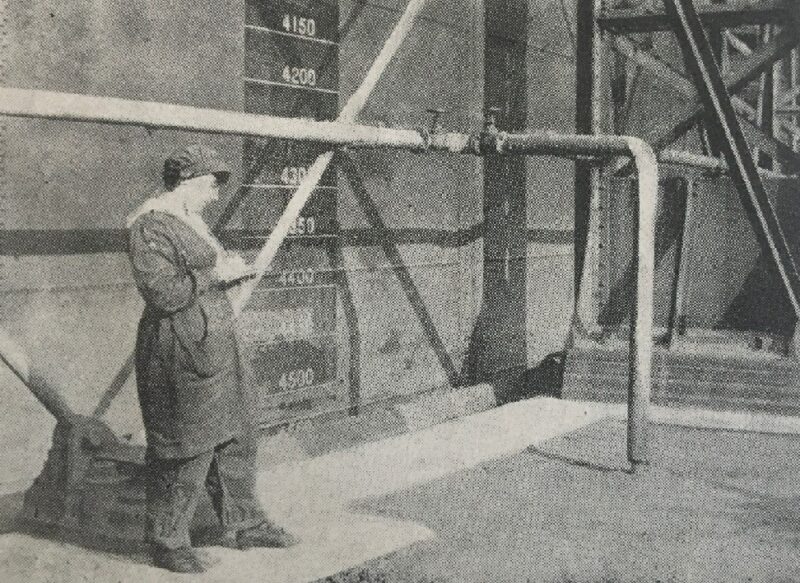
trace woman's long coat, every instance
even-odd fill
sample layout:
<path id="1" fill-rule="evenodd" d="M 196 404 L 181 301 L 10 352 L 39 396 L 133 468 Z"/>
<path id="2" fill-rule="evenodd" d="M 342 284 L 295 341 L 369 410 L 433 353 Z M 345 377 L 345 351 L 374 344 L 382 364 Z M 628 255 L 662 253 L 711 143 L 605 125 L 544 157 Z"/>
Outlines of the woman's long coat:
<path id="1" fill-rule="evenodd" d="M 134 278 L 146 305 L 138 327 L 135 363 L 138 393 L 145 427 L 148 447 L 155 456 L 163 458 L 190 457 L 211 449 L 250 430 L 251 397 L 248 393 L 235 332 L 232 307 L 224 291 L 214 283 L 213 270 L 216 260 L 216 251 L 187 224 L 171 214 L 152 210 L 139 215 L 129 229 L 129 250 Z"/>

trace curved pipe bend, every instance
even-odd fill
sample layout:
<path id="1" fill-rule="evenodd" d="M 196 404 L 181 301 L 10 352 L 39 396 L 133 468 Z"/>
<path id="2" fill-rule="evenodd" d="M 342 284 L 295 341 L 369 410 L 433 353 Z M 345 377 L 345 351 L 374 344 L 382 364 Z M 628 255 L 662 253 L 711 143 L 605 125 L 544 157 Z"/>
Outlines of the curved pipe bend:
<path id="1" fill-rule="evenodd" d="M 452 153 L 497 155 L 507 154 L 570 156 L 624 155 L 634 157 L 639 178 L 637 256 L 637 300 L 635 308 L 635 325 L 631 327 L 631 374 L 629 387 L 628 456 L 633 465 L 647 462 L 647 425 L 651 373 L 654 253 L 654 228 L 658 189 L 658 163 L 652 147 L 637 137 L 625 136 L 560 134 L 546 131 L 518 134 L 493 132 L 482 135 L 481 146 L 477 152 L 471 135 L 460 133 L 435 134 L 426 139 L 417 131 L 373 127 L 343 122 L 325 122 L 267 116 L 168 104 L 4 87 L 0 89 L 0 115 L 141 126 L 152 128 L 190 130 L 207 133 L 279 138 L 319 142 L 337 146 L 404 149 L 414 151 L 444 151 Z M 301 212 L 305 199 L 296 195 L 289 202 L 273 234 L 265 244 L 267 259 L 259 267 L 265 270 L 288 231 L 288 226 Z M 54 415 L 69 416 L 68 409 L 56 391 L 45 391 L 43 403 Z M 21 368 L 6 360 L 7 364 L 28 384 L 29 380 Z M 493 139 L 494 152 L 485 146 L 486 138 Z M 14 351 L 0 347 L 0 354 Z"/>

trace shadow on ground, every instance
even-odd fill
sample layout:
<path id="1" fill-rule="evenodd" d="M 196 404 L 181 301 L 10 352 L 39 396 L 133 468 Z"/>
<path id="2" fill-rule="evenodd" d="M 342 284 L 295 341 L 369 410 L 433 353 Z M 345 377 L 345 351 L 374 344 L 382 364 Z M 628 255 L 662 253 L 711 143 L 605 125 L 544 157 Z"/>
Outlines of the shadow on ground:
<path id="1" fill-rule="evenodd" d="M 22 507 L 23 502 L 24 492 L 20 491 L 0 496 L 0 534 L 4 534 L 16 531 L 18 528 L 17 517 Z"/>
<path id="2" fill-rule="evenodd" d="M 800 579 L 800 437 L 656 426 L 652 433 L 652 463 L 647 470 L 630 474 L 625 456 L 625 423 L 606 420 L 509 456 L 406 491 L 360 502 L 358 510 L 419 522 L 435 531 L 438 537 L 328 579 L 328 583 L 371 582 L 582 582 L 611 581 L 714 582 L 788 582 Z"/>

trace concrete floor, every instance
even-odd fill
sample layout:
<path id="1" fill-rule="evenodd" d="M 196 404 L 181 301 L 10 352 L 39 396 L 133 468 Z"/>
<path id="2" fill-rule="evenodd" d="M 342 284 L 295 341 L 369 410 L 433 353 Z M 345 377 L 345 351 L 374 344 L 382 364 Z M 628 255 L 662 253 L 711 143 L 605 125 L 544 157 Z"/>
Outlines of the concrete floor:
<path id="1" fill-rule="evenodd" d="M 290 550 L 252 550 L 245 553 L 212 547 L 204 551 L 210 570 L 202 576 L 189 578 L 160 571 L 132 558 L 100 553 L 15 532 L 7 525 L 20 496 L 5 496 L 0 507 L 0 581 L 239 581 L 280 582 L 383 580 L 391 582 L 446 581 L 800 581 L 800 481 L 800 419 L 752 415 L 654 409 L 655 421 L 671 423 L 653 429 L 653 464 L 645 473 L 626 473 L 624 411 L 620 406 L 542 399 L 516 403 L 418 431 L 313 458 L 280 464 L 265 470 L 259 477 L 259 495 L 275 517 L 300 534 L 304 543 Z"/>
<path id="2" fill-rule="evenodd" d="M 435 532 L 437 537 L 363 566 L 373 579 L 391 581 L 514 582 L 650 581 L 677 582 L 800 581 L 800 437 L 660 426 L 653 431 L 653 464 L 646 472 L 626 473 L 624 457 L 608 447 L 624 438 L 625 426 L 621 421 L 605 420 L 517 453 L 394 495 L 372 499 L 357 506 L 364 512 L 421 523 Z"/>

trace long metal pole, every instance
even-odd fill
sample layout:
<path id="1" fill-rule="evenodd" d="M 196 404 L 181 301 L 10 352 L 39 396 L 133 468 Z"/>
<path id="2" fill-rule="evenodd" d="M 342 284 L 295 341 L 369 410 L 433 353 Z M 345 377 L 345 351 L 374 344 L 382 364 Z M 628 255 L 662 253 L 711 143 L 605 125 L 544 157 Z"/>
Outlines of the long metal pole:
<path id="1" fill-rule="evenodd" d="M 714 157 L 687 151 L 679 150 L 666 149 L 658 152 L 657 156 L 659 163 L 663 164 L 683 166 L 729 174 L 730 170 L 724 159 Z M 774 178 L 785 178 L 789 175 L 763 168 L 759 168 L 758 171 L 761 175 Z"/>
<path id="2" fill-rule="evenodd" d="M 34 366 L 26 353 L 11 337 L 4 329 L 0 328 L 0 358 L 6 365 L 29 389 L 45 408 L 49 412 L 60 422 L 68 422 L 76 416 L 61 393 L 56 382 L 50 380 L 42 370 Z"/>
<path id="3" fill-rule="evenodd" d="M 419 151 L 435 151 L 479 155 L 483 154 L 581 156 L 632 155 L 637 167 L 639 178 L 637 245 L 637 300 L 635 323 L 631 338 L 631 374 L 629 388 L 629 408 L 628 457 L 634 465 L 647 462 L 648 446 L 647 432 L 652 350 L 652 319 L 655 210 L 656 206 L 658 171 L 656 157 L 651 147 L 636 137 L 593 135 L 571 135 L 545 131 L 517 134 L 472 135 L 457 133 L 436 134 L 427 138 L 412 130 L 395 130 L 334 122 L 319 122 L 285 118 L 268 118 L 276 121 L 275 129 L 268 123 L 248 125 L 242 124 L 242 116 L 249 120 L 253 115 L 189 108 L 195 117 L 182 126 L 165 117 L 159 118 L 159 123 L 190 130 L 271 137 L 277 132 L 282 137 L 311 141 L 323 134 L 327 143 L 377 148 L 381 147 Z M 42 99 L 42 92 L 0 88 L 0 114 L 111 123 L 134 124 L 136 119 L 134 111 L 144 115 L 137 125 L 149 125 L 143 121 L 153 119 L 151 112 L 132 107 L 135 102 L 53 93 L 47 93 L 48 99 Z M 285 124 L 294 124 L 294 132 L 284 136 Z M 95 109 L 85 109 L 87 98 Z M 114 107 L 122 107 L 121 111 L 114 112 Z M 6 97 L 13 97 L 10 104 Z"/>
<path id="4" fill-rule="evenodd" d="M 332 151 L 319 155 L 304 176 L 297 189 L 279 218 L 278 222 L 254 261 L 253 268 L 257 277 L 245 282 L 232 292 L 234 314 L 239 315 L 269 267 L 295 221 L 320 181 L 332 158 Z M 363 108 L 386 67 L 412 26 L 426 0 L 411 0 L 402 16 L 359 87 L 350 97 L 336 120 L 342 122 L 352 122 Z M 133 354 L 125 362 L 93 413 L 98 417 L 106 410 L 133 369 Z M 230 125 L 235 126 L 238 122 L 234 120 L 226 120 Z M 269 118 L 277 128 L 282 125 Z"/>
<path id="5" fill-rule="evenodd" d="M 628 458 L 634 467 L 649 460 L 649 411 L 652 371 L 652 324 L 653 320 L 655 221 L 658 192 L 658 163 L 654 152 L 650 146 L 638 138 L 625 138 L 636 163 L 639 193 L 638 202 L 638 218 L 636 247 L 637 261 L 637 300 L 634 306 L 635 326 L 630 335 L 630 368 L 628 406 L 628 435 L 627 448 Z"/>
<path id="6" fill-rule="evenodd" d="M 318 156 L 292 196 L 262 248 L 256 257 L 253 266 L 257 277 L 245 282 L 234 297 L 233 307 L 235 315 L 239 315 L 272 262 L 276 254 L 323 175 L 333 157 L 333 151 L 328 151 Z M 362 110 L 383 73 L 410 31 L 426 0 L 410 0 L 404 12 L 358 88 L 348 99 L 337 118 L 338 122 L 352 122 Z"/>

